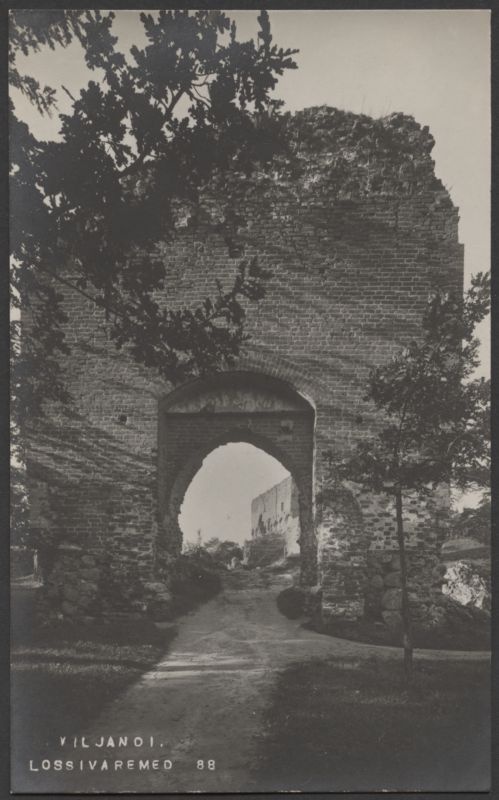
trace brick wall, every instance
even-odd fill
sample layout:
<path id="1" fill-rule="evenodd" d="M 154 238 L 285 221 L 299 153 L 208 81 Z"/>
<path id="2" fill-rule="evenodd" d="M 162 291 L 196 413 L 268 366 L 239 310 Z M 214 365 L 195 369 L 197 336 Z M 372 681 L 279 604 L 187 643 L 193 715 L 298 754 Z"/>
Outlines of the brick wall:
<path id="1" fill-rule="evenodd" d="M 213 449 L 227 442 L 244 441 L 259 447 L 277 459 L 290 471 L 297 488 L 304 572 L 308 574 L 311 581 L 315 576 L 315 533 L 313 523 L 313 444 L 314 422 L 313 410 L 304 403 L 303 410 L 280 409 L 276 406 L 272 411 L 254 410 L 250 412 L 228 413 L 221 412 L 169 413 L 167 409 L 161 414 L 160 428 L 159 479 L 159 504 L 162 533 L 158 543 L 163 542 L 165 550 L 174 555 L 180 553 L 182 536 L 178 523 L 179 514 L 186 490 L 205 458 Z M 251 374 L 237 373 L 231 378 L 240 385 L 252 380 Z M 213 488 L 223 503 L 223 486 Z M 252 391 L 248 385 L 248 395 Z"/>
<path id="2" fill-rule="evenodd" d="M 309 582 L 315 580 L 316 532 L 313 522 L 315 496 L 321 488 L 325 470 L 323 451 L 348 452 L 358 440 L 376 429 L 380 420 L 363 398 L 366 378 L 372 366 L 390 359 L 409 338 L 417 335 L 428 293 L 437 286 L 462 287 L 463 252 L 457 236 L 458 213 L 443 185 L 434 177 L 431 134 L 408 117 L 397 115 L 378 121 L 322 107 L 298 113 L 288 121 L 296 161 L 280 156 L 270 171 L 248 178 L 234 174 L 222 187 L 212 186 L 196 210 L 179 208 L 179 228 L 175 243 L 152 246 L 149 257 L 163 261 L 167 272 L 165 301 L 171 308 L 196 304 L 216 292 L 216 280 L 229 287 L 241 260 L 256 255 L 261 266 L 269 270 L 266 296 L 259 304 L 247 303 L 247 341 L 236 370 L 278 378 L 311 402 L 314 420 L 307 419 L 306 472 L 297 479 L 308 518 L 305 549 Z M 174 388 L 114 348 L 103 313 L 90 302 L 67 291 L 68 340 L 73 350 L 66 364 L 68 386 L 75 401 L 69 414 L 54 406 L 46 423 L 33 423 L 29 454 L 29 475 L 55 487 L 59 533 L 64 546 L 73 545 L 106 562 L 106 569 L 145 582 L 165 574 L 179 547 L 177 521 L 165 519 L 172 507 L 167 495 L 196 462 L 191 450 L 203 450 L 231 434 L 227 424 L 196 415 L 176 428 L 172 417 L 158 440 L 160 405 Z M 362 526 L 370 548 L 391 549 L 392 537 L 388 509 L 359 503 L 351 522 L 353 532 Z M 342 596 L 356 596 L 361 577 L 341 582 L 322 530 L 320 550 L 325 560 L 318 574 Z M 253 417 L 242 426 L 263 442 L 275 442 L 279 423 L 263 417 L 255 425 Z M 229 225 L 230 210 L 237 210 L 242 222 Z M 431 525 L 424 523 L 429 545 L 433 549 Z M 194 459 L 184 475 L 182 457 Z M 237 258 L 227 240 L 237 242 Z M 297 428 L 295 446 L 303 445 Z"/>
<path id="3" fill-rule="evenodd" d="M 299 553 L 300 527 L 299 520 L 299 504 L 298 491 L 292 477 L 288 476 L 279 483 L 254 498 L 251 504 L 252 540 L 264 538 L 274 534 L 282 539 L 281 555 L 291 555 Z M 249 550 L 253 542 L 249 542 Z"/>

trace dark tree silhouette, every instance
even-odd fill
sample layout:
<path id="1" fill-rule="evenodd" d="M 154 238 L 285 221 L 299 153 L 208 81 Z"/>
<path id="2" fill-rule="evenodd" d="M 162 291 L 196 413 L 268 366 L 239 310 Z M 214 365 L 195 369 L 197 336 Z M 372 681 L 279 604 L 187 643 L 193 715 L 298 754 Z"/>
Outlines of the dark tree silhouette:
<path id="1" fill-rule="evenodd" d="M 409 493 L 427 493 L 442 483 L 465 489 L 488 486 L 490 476 L 490 381 L 472 376 L 479 363 L 479 342 L 474 333 L 476 325 L 488 314 L 490 299 L 490 283 L 488 275 L 479 274 L 472 279 L 470 288 L 463 298 L 439 292 L 430 299 L 423 321 L 422 338 L 410 342 L 402 352 L 386 364 L 374 369 L 370 376 L 367 397 L 383 415 L 384 422 L 377 436 L 360 442 L 352 457 L 330 466 L 336 479 L 348 479 L 375 491 L 388 493 L 395 500 L 397 541 L 400 555 L 404 660 L 407 678 L 411 674 L 413 649 L 407 579 L 406 538 L 404 524 L 404 501 Z"/>
<path id="2" fill-rule="evenodd" d="M 256 167 L 263 168 L 284 145 L 280 104 L 270 96 L 282 72 L 295 66 L 292 52 L 273 43 L 267 12 L 258 14 L 259 30 L 257 40 L 239 41 L 235 23 L 223 12 L 214 10 L 167 10 L 139 15 L 148 42 L 142 49 L 134 45 L 128 54 L 121 52 L 113 28 L 113 11 L 30 9 L 10 12 L 9 72 L 11 85 L 22 92 L 42 114 L 57 114 L 56 91 L 18 69 L 19 54 L 27 55 L 44 47 L 65 47 L 75 40 L 81 44 L 88 69 L 97 73 L 71 102 L 69 114 L 59 113 L 60 135 L 57 141 L 41 141 L 17 115 L 10 101 L 12 302 L 22 313 L 12 324 L 12 389 L 13 447 L 20 464 L 24 463 L 24 422 L 41 417 L 46 402 L 68 403 L 62 364 L 69 351 L 63 326 L 69 321 L 63 308 L 64 290 L 77 291 L 105 311 L 116 347 L 126 347 L 133 358 L 174 382 L 233 363 L 244 340 L 245 303 L 263 297 L 265 276 L 255 260 L 241 263 L 233 286 L 214 285 L 213 295 L 195 308 L 171 309 L 164 304 L 166 277 L 162 261 L 149 256 L 157 243 L 173 242 L 175 234 L 175 208 L 180 202 L 196 206 L 202 191 L 215 177 L 220 185 L 227 170 L 250 174 Z M 13 507 L 24 508 L 21 491 Z"/>
<path id="3" fill-rule="evenodd" d="M 258 41 L 238 42 L 235 24 L 221 11 L 162 10 L 156 15 L 140 14 L 148 44 L 143 49 L 133 46 L 127 58 L 118 48 L 112 29 L 112 11 L 13 11 L 11 22 L 11 81 L 43 112 L 54 111 L 55 93 L 16 69 L 16 54 L 45 46 L 67 45 L 75 36 L 81 42 L 89 70 L 98 70 L 103 79 L 89 82 L 78 97 L 71 97 L 71 113 L 60 115 L 60 141 L 41 142 L 12 111 L 11 231 L 14 301 L 31 314 L 30 342 L 22 345 L 32 374 L 40 357 L 48 376 L 47 360 L 65 350 L 60 290 L 69 285 L 105 309 L 117 347 L 127 346 L 137 360 L 173 380 L 208 371 L 234 359 L 243 341 L 244 300 L 257 300 L 264 294 L 262 275 L 255 260 L 242 264 L 232 287 L 214 286 L 214 295 L 196 308 L 167 309 L 154 292 L 165 288 L 165 271 L 161 261 L 142 254 L 175 237 L 174 203 L 197 203 L 201 189 L 228 170 L 249 173 L 257 166 L 265 165 L 282 145 L 280 103 L 269 97 L 283 71 L 295 67 L 291 52 L 273 44 L 267 12 L 260 12 Z M 58 381 L 46 385 L 42 377 L 22 400 L 39 410 L 41 400 L 53 397 Z"/>

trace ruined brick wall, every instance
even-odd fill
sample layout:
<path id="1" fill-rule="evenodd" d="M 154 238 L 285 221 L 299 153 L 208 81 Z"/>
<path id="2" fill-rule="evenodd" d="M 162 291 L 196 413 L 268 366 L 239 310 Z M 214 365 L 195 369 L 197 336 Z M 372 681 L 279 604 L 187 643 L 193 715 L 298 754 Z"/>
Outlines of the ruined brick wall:
<path id="1" fill-rule="evenodd" d="M 230 441 L 244 441 L 261 448 L 280 461 L 291 473 L 299 494 L 297 511 L 301 522 L 301 549 L 306 563 L 305 568 L 311 572 L 315 572 L 314 530 L 312 520 L 313 492 L 312 474 L 313 456 L 313 415 L 307 410 L 281 410 L 234 413 L 217 412 L 192 414 L 166 413 L 162 416 L 160 435 L 160 471 L 159 504 L 163 530 L 159 542 L 163 541 L 169 553 L 181 552 L 181 532 L 178 526 L 178 518 L 185 493 L 192 479 L 201 465 L 204 457 L 215 448 Z M 214 488 L 223 503 L 224 486 Z"/>
<path id="2" fill-rule="evenodd" d="M 367 375 L 372 366 L 388 360 L 410 338 L 418 335 L 421 317 L 429 292 L 437 286 L 462 288 L 463 251 L 457 237 L 458 213 L 445 189 L 435 176 L 431 156 L 433 140 L 428 130 L 402 114 L 376 120 L 325 107 L 300 112 L 289 119 L 289 133 L 294 157 L 280 156 L 270 170 L 248 178 L 236 174 L 208 191 L 198 209 L 180 209 L 178 234 L 174 243 L 155 246 L 148 255 L 165 263 L 167 278 L 164 301 L 174 308 L 198 303 L 215 292 L 217 279 L 229 287 L 242 260 L 257 255 L 260 265 L 269 271 L 266 296 L 260 303 L 247 305 L 247 331 L 249 338 L 236 369 L 281 379 L 309 401 L 314 410 L 314 456 L 309 470 L 311 505 L 322 486 L 325 470 L 323 452 L 345 453 L 380 424 L 371 407 L 363 400 Z M 100 575 L 92 573 L 98 592 L 111 572 L 124 587 L 154 581 L 158 567 L 158 541 L 167 539 L 158 498 L 168 478 L 158 465 L 158 406 L 173 388 L 114 348 L 103 312 L 77 294 L 67 293 L 69 356 L 66 377 L 75 403 L 69 415 L 53 406 L 47 423 L 34 425 L 29 451 L 29 475 L 55 487 L 57 527 L 64 546 L 75 545 L 93 558 Z M 367 557 L 359 555 L 374 545 L 386 549 L 390 520 L 359 505 L 362 521 L 354 516 L 353 530 L 363 530 L 358 556 L 355 535 L 345 536 L 341 545 L 327 543 L 327 512 L 317 508 L 322 527 L 318 532 L 322 579 L 353 598 L 351 609 L 360 608 L 359 588 L 367 575 Z M 344 554 L 344 567 L 358 568 L 355 579 L 340 581 L 336 553 Z M 201 419 L 186 447 L 195 449 L 210 420 Z M 64 580 L 59 576 L 54 595 L 62 597 Z"/>
<path id="3" fill-rule="evenodd" d="M 281 539 L 282 556 L 293 555 L 299 553 L 300 530 L 299 517 L 298 491 L 290 475 L 279 483 L 254 498 L 251 504 L 252 540 L 266 538 L 273 535 Z M 253 542 L 249 542 L 250 549 Z"/>

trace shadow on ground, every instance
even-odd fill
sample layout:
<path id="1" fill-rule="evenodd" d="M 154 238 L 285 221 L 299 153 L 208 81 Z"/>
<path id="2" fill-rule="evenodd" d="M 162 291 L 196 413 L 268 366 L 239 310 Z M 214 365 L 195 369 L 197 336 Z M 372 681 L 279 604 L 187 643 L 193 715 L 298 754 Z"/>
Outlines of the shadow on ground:
<path id="1" fill-rule="evenodd" d="M 12 760 L 14 783 L 18 764 L 24 774 L 29 759 L 36 761 L 45 756 L 59 737 L 76 735 L 130 685 L 151 668 L 165 652 L 176 634 L 175 625 L 159 630 L 152 624 L 136 623 L 106 625 L 102 624 L 87 625 L 62 623 L 46 627 L 34 624 L 34 607 L 36 599 L 36 587 L 21 585 L 13 588 L 12 648 L 11 652 Z"/>
<path id="2" fill-rule="evenodd" d="M 264 720 L 249 788 L 253 791 L 469 791 L 486 791 L 489 787 L 490 757 L 489 669 L 487 663 L 421 662 L 416 664 L 413 686 L 407 691 L 403 681 L 402 664 L 373 660 L 354 668 L 328 661 L 318 661 L 290 666 L 279 676 Z"/>

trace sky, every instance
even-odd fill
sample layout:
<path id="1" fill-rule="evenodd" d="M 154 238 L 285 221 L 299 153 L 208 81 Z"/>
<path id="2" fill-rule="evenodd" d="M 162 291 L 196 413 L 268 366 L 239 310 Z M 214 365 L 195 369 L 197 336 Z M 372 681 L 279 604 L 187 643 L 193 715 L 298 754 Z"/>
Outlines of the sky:
<path id="1" fill-rule="evenodd" d="M 324 104 L 377 117 L 396 112 L 411 114 L 421 125 L 428 125 L 436 143 L 433 153 L 436 174 L 443 182 L 460 211 L 459 237 L 465 248 L 465 285 L 473 273 L 490 269 L 490 55 L 489 34 L 490 12 L 486 10 L 288 11 L 270 11 L 273 39 L 281 46 L 299 49 L 297 71 L 287 71 L 278 84 L 277 96 L 285 102 L 285 109 L 291 111 Z M 183 514 L 185 533 L 194 538 L 197 530 L 226 530 L 234 540 L 249 537 L 248 508 L 264 476 L 269 485 L 258 489 L 256 494 L 281 480 L 282 466 L 258 459 L 249 444 L 213 452 L 195 478 Z M 99 77 L 86 71 L 80 46 L 75 43 L 66 49 L 44 50 L 26 60 L 20 57 L 18 66 L 57 90 L 60 111 L 68 110 L 69 99 L 60 88 L 62 82 L 74 95 L 89 77 Z M 15 108 L 40 138 L 57 138 L 57 118 L 41 118 L 27 101 L 14 92 Z M 117 11 L 114 29 L 124 50 L 134 43 L 140 46 L 144 42 L 137 11 Z M 226 12 L 237 21 L 239 39 L 252 37 L 257 33 L 256 11 Z M 489 375 L 490 333 L 487 321 L 478 330 L 482 341 L 480 374 Z M 230 491 L 212 491 L 216 485 Z"/>
<path id="2" fill-rule="evenodd" d="M 202 542 L 214 537 L 224 540 L 243 542 L 251 536 L 251 500 L 277 483 L 289 476 L 289 472 L 275 459 L 263 451 L 247 443 L 230 443 L 211 452 L 189 486 L 183 504 L 179 523 L 184 535 L 184 542 L 197 542 L 197 531 L 200 530 Z M 211 498 L 213 493 L 217 494 L 215 503 Z"/>

